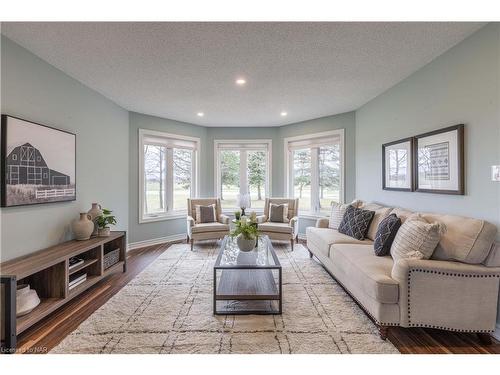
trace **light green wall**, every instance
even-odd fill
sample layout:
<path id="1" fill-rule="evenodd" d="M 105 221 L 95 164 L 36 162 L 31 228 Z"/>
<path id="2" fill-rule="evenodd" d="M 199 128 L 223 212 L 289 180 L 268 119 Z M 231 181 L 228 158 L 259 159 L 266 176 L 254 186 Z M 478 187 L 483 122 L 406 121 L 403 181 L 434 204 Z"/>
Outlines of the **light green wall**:
<path id="1" fill-rule="evenodd" d="M 491 165 L 500 164 L 500 23 L 493 23 L 486 26 L 383 94 L 356 111 L 356 194 L 360 198 L 422 211 L 456 214 L 481 218 L 500 226 L 500 183 L 491 181 L 490 172 Z M 465 123 L 466 195 L 462 196 L 384 191 L 381 187 L 381 144 L 459 123 Z"/>
<path id="2" fill-rule="evenodd" d="M 129 241 L 133 243 L 171 236 L 185 233 L 185 219 L 175 219 L 157 222 L 139 224 L 138 197 L 138 129 L 146 129 L 162 131 L 169 133 L 192 136 L 201 138 L 200 195 L 206 197 L 215 195 L 214 140 L 221 139 L 272 139 L 272 177 L 271 192 L 273 196 L 282 196 L 284 192 L 284 171 L 285 165 L 283 145 L 284 138 L 294 136 L 344 128 L 346 147 L 346 199 L 352 199 L 354 195 L 355 184 L 354 179 L 355 154 L 354 150 L 355 136 L 355 117 L 353 112 L 321 118 L 281 127 L 255 128 L 217 127 L 208 128 L 161 118 L 135 113 L 130 113 L 130 230 Z M 299 232 L 305 235 L 305 227 L 314 225 L 315 219 L 301 218 Z"/>
<path id="3" fill-rule="evenodd" d="M 448 51 L 412 75 L 359 109 L 356 113 L 356 193 L 359 198 L 425 211 L 443 212 L 478 217 L 500 225 L 500 203 L 499 194 L 500 184 L 490 181 L 491 165 L 500 164 L 500 144 L 499 69 L 500 27 L 498 23 L 488 25 Z M 465 123 L 466 195 L 454 196 L 438 194 L 383 191 L 381 185 L 381 144 L 459 123 Z"/>
<path id="4" fill-rule="evenodd" d="M 68 76 L 10 40 L 2 36 L 1 41 L 1 112 L 76 133 L 77 137 L 77 164 L 76 168 L 77 198 L 76 202 L 65 202 L 21 207 L 1 208 L 1 260 L 3 261 L 29 253 L 71 238 L 70 225 L 71 221 L 78 217 L 78 212 L 87 212 L 92 202 L 100 202 L 104 206 L 114 210 L 118 221 L 117 229 L 128 230 L 129 193 L 128 188 L 128 148 L 129 144 L 128 113 L 114 103 Z"/>

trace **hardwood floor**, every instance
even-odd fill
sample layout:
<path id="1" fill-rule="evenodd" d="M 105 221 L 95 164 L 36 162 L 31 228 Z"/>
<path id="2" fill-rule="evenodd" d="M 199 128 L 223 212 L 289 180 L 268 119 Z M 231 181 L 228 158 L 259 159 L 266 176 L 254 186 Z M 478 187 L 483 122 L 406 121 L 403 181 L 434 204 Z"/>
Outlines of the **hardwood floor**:
<path id="1" fill-rule="evenodd" d="M 110 276 L 90 289 L 74 299 L 51 315 L 20 335 L 18 339 L 18 353 L 47 353 L 84 321 L 94 312 L 168 248 L 171 245 L 158 245 L 130 251 L 128 255 L 128 269 L 126 274 L 118 273 Z M 434 353 L 443 354 L 449 353 L 472 354 L 493 353 L 500 354 L 500 342 L 494 339 L 492 344 L 488 346 L 481 344 L 476 335 L 472 334 L 455 333 L 429 329 L 422 329 L 418 328 L 408 329 L 396 327 L 389 327 L 388 338 L 398 349 L 401 353 L 430 354 Z"/>

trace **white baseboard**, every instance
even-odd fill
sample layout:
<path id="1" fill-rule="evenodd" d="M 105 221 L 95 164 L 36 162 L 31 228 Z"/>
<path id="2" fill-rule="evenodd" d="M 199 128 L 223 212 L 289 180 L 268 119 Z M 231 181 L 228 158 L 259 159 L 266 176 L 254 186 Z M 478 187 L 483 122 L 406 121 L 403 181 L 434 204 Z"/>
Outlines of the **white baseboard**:
<path id="1" fill-rule="evenodd" d="M 304 233 L 299 233 L 298 236 L 299 239 L 302 240 L 306 240 L 306 234 Z"/>
<path id="2" fill-rule="evenodd" d="M 161 244 L 175 241 L 184 240 L 186 239 L 186 234 L 177 234 L 175 235 L 174 235 L 163 237 L 148 240 L 140 241 L 128 244 L 127 250 L 131 250 L 149 246 L 152 246 Z"/>
<path id="3" fill-rule="evenodd" d="M 496 328 L 496 329 L 491 335 L 495 338 L 500 341 L 500 323 L 497 323 Z"/>

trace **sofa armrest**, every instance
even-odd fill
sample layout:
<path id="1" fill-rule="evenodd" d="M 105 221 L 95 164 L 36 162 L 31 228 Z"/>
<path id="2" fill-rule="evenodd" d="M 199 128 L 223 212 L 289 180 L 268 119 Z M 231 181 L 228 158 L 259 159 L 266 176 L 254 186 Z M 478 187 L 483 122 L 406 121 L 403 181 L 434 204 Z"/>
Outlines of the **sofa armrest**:
<path id="1" fill-rule="evenodd" d="M 473 332 L 487 332 L 495 330 L 500 276 L 500 267 L 486 267 L 482 265 L 474 265 L 448 261 L 409 259 L 401 259 L 394 264 L 391 277 L 399 283 L 400 324 L 405 327 L 424 327 Z"/>
<path id="2" fill-rule="evenodd" d="M 229 224 L 230 220 L 229 216 L 222 214 L 220 216 L 219 214 L 218 220 L 220 223 L 225 224 Z"/>
<path id="3" fill-rule="evenodd" d="M 266 215 L 259 215 L 256 217 L 257 223 L 263 223 L 267 221 L 267 219 Z"/>
<path id="4" fill-rule="evenodd" d="M 191 228 L 195 225 L 195 221 L 193 217 L 188 215 L 187 218 L 186 225 L 187 223 L 187 234 L 190 238 L 192 233 L 192 232 Z"/>
<path id="5" fill-rule="evenodd" d="M 318 219 L 317 220 L 315 226 L 317 228 L 328 228 L 329 222 L 329 218 L 320 218 Z"/>
<path id="6" fill-rule="evenodd" d="M 294 239 L 297 238 L 298 234 L 299 226 L 299 220 L 298 216 L 295 216 L 290 219 L 290 226 L 292 226 L 293 230 L 293 237 Z"/>

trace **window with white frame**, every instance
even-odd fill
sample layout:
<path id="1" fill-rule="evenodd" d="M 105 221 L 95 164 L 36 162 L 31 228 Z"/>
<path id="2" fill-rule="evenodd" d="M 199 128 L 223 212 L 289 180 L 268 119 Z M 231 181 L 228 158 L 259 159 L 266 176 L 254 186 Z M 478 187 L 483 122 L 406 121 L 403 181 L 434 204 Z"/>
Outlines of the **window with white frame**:
<path id="1" fill-rule="evenodd" d="M 140 208 L 140 222 L 160 220 L 179 214 L 185 214 L 187 209 L 187 198 L 197 195 L 197 173 L 198 157 L 200 141 L 198 138 L 169 134 L 161 132 L 139 129 L 139 154 L 140 184 L 139 194 Z"/>
<path id="2" fill-rule="evenodd" d="M 330 210 L 331 202 L 344 202 L 344 130 L 337 130 L 295 137 L 285 138 L 284 142 L 285 156 L 287 163 L 286 184 L 288 197 L 299 198 L 299 213 L 317 215 L 327 214 Z"/>
<path id="3" fill-rule="evenodd" d="M 244 194 L 249 193 L 251 200 L 251 209 L 261 210 L 264 206 L 265 197 L 269 195 L 270 189 L 271 149 L 272 140 L 215 140 L 214 145 L 215 149 L 216 183 L 215 189 L 217 193 L 217 196 L 221 198 L 221 205 L 224 210 L 234 210 L 238 209 L 237 199 L 239 194 Z"/>

